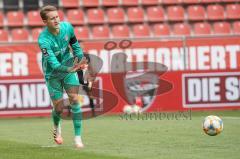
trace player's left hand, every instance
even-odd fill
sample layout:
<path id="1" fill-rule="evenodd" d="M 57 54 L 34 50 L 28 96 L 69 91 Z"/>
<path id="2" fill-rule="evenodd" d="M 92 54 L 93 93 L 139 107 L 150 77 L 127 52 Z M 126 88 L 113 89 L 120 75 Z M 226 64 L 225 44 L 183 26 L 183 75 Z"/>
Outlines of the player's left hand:
<path id="1" fill-rule="evenodd" d="M 87 61 L 86 57 L 82 57 L 81 61 L 80 62 L 77 56 L 74 60 L 74 62 L 73 66 L 70 71 L 71 72 L 75 72 L 81 69 L 85 68 L 86 63 L 87 65 Z"/>

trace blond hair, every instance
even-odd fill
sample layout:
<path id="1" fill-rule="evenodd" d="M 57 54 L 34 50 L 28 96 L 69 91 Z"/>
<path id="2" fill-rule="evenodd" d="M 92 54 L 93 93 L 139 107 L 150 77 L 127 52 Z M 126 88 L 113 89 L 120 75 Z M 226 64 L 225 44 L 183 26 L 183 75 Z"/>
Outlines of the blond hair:
<path id="1" fill-rule="evenodd" d="M 43 6 L 40 11 L 40 15 L 42 19 L 43 20 L 47 20 L 47 13 L 51 11 L 57 11 L 57 8 L 55 6 L 49 5 L 45 5 L 47 6 Z"/>

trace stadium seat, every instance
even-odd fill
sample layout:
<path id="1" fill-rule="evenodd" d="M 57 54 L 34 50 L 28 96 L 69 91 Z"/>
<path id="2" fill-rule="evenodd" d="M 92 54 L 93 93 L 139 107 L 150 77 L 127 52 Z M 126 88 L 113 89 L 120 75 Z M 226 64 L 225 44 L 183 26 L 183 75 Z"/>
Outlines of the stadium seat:
<path id="1" fill-rule="evenodd" d="M 82 5 L 85 7 L 98 7 L 100 5 L 99 1 L 101 0 L 82 0 Z"/>
<path id="2" fill-rule="evenodd" d="M 223 0 L 201 0 L 202 3 L 219 3 Z"/>
<path id="3" fill-rule="evenodd" d="M 125 21 L 125 14 L 123 8 L 111 8 L 107 10 L 107 15 L 109 24 L 110 23 L 124 23 Z"/>
<path id="4" fill-rule="evenodd" d="M 114 6 L 118 6 L 119 4 L 119 0 L 102 0 L 102 5 L 106 7 Z"/>
<path id="5" fill-rule="evenodd" d="M 20 11 L 8 11 L 7 14 L 7 21 L 8 21 L 7 25 L 11 27 L 22 26 L 23 26 L 24 22 L 24 16 L 23 12 L 19 10 Z"/>
<path id="6" fill-rule="evenodd" d="M 213 29 L 215 34 L 230 34 L 231 32 L 231 27 L 229 23 L 227 22 L 215 22 L 213 25 Z"/>
<path id="7" fill-rule="evenodd" d="M 125 6 L 138 6 L 139 4 L 139 0 L 122 0 L 122 5 Z"/>
<path id="8" fill-rule="evenodd" d="M 176 23 L 178 24 L 174 24 L 173 27 L 173 35 L 182 36 L 186 36 L 191 34 L 191 29 L 189 25 L 190 24 L 182 23 Z"/>
<path id="9" fill-rule="evenodd" d="M 65 17 L 64 19 L 64 14 L 63 10 L 58 10 L 59 17 L 61 21 L 64 21 Z"/>
<path id="10" fill-rule="evenodd" d="M 235 21 L 234 23 L 233 21 L 233 26 L 232 30 L 234 34 L 240 34 L 240 21 Z"/>
<path id="11" fill-rule="evenodd" d="M 84 26 L 82 27 L 74 27 L 74 31 L 76 36 L 78 40 L 87 39 L 89 38 L 89 28 Z"/>
<path id="12" fill-rule="evenodd" d="M 77 8 L 79 5 L 79 0 L 61 0 L 62 3 L 62 7 L 67 8 Z"/>
<path id="13" fill-rule="evenodd" d="M 128 17 L 128 21 L 133 23 L 138 22 L 143 22 L 144 20 L 144 12 L 142 8 L 138 7 L 130 7 L 129 9 L 128 7 L 127 13 Z"/>
<path id="14" fill-rule="evenodd" d="M 42 0 L 44 6 L 47 5 L 53 5 L 57 7 L 59 6 L 58 1 L 60 0 Z"/>
<path id="15" fill-rule="evenodd" d="M 43 29 L 41 28 L 35 28 L 31 30 L 32 39 L 33 41 L 37 41 L 38 39 L 39 34 L 41 33 Z"/>
<path id="16" fill-rule="evenodd" d="M 147 9 L 147 13 L 148 21 L 153 22 L 160 22 L 165 20 L 164 13 L 164 12 L 163 8 L 159 6 L 157 7 L 158 6 L 154 6 L 152 7 L 148 7 Z"/>
<path id="17" fill-rule="evenodd" d="M 226 6 L 226 10 L 227 18 L 230 19 L 240 19 L 240 4 L 229 4 Z"/>
<path id="18" fill-rule="evenodd" d="M 8 41 L 9 35 L 8 37 L 9 34 L 7 30 L 0 29 L 0 42 L 8 42 Z"/>
<path id="19" fill-rule="evenodd" d="M 133 33 L 134 37 L 149 37 L 150 35 L 150 29 L 148 25 L 144 24 L 135 24 L 137 25 L 133 25 Z"/>
<path id="20" fill-rule="evenodd" d="M 225 3 L 232 2 L 239 2 L 239 0 L 222 0 L 222 2 L 227 2 Z"/>
<path id="21" fill-rule="evenodd" d="M 2 0 L 3 4 L 4 8 L 3 6 L 4 11 L 17 10 L 19 10 L 19 0 Z"/>
<path id="22" fill-rule="evenodd" d="M 28 31 L 25 29 L 19 28 L 15 28 L 17 29 L 12 29 L 11 33 L 12 37 L 12 41 L 16 42 L 19 41 L 28 41 L 29 35 Z"/>
<path id="23" fill-rule="evenodd" d="M 125 38 L 130 37 L 130 30 L 128 26 L 126 25 L 116 25 L 112 27 L 112 32 L 113 38 Z"/>
<path id="24" fill-rule="evenodd" d="M 160 3 L 159 0 L 141 0 L 141 4 L 144 6 L 151 5 L 158 5 Z"/>
<path id="25" fill-rule="evenodd" d="M 87 11 L 88 23 L 91 24 L 103 24 L 105 21 L 104 14 L 103 10 L 99 8 L 100 9 L 96 8 L 92 8 L 94 9 L 88 9 Z"/>
<path id="26" fill-rule="evenodd" d="M 71 9 L 67 10 L 67 13 L 66 13 L 68 21 L 73 25 L 80 25 L 84 24 L 84 14 L 82 10 L 80 9 Z"/>
<path id="27" fill-rule="evenodd" d="M 154 24 L 153 27 L 153 32 L 154 36 L 158 36 L 156 37 L 161 36 L 167 36 L 171 34 L 170 28 L 168 24 Z"/>
<path id="28" fill-rule="evenodd" d="M 204 7 L 203 7 L 200 5 L 191 5 L 193 6 L 189 6 L 187 9 L 188 19 L 192 21 L 200 20 L 204 20 L 205 18 L 205 11 Z"/>
<path id="29" fill-rule="evenodd" d="M 95 38 L 109 38 L 110 36 L 110 30 L 108 26 L 94 26 L 92 29 L 92 37 Z"/>
<path id="30" fill-rule="evenodd" d="M 171 21 L 183 21 L 184 19 L 184 10 L 182 6 L 170 6 L 167 8 L 167 12 L 168 20 Z"/>
<path id="31" fill-rule="evenodd" d="M 162 0 L 162 3 L 165 4 L 169 5 L 172 4 L 178 4 L 182 3 L 182 0 Z"/>
<path id="32" fill-rule="evenodd" d="M 183 0 L 181 1 L 185 4 L 197 4 L 201 2 L 201 0 Z"/>
<path id="33" fill-rule="evenodd" d="M 34 0 L 24 0 L 23 3 L 23 8 L 24 12 L 32 10 L 37 10 L 39 7 L 39 2 Z"/>
<path id="34" fill-rule="evenodd" d="M 0 26 L 1 28 L 4 24 L 4 16 L 2 12 L 0 12 Z"/>
<path id="35" fill-rule="evenodd" d="M 194 33 L 196 35 L 210 35 L 211 33 L 211 25 L 209 23 L 203 22 L 198 22 L 200 23 L 195 23 L 193 27 Z"/>
<path id="36" fill-rule="evenodd" d="M 223 20 L 224 18 L 224 9 L 221 5 L 217 4 L 213 4 L 215 5 L 208 5 L 207 8 L 208 19 L 211 20 Z"/>
<path id="37" fill-rule="evenodd" d="M 41 17 L 40 16 L 39 11 L 34 10 L 32 11 L 28 11 L 27 13 L 28 25 L 31 26 L 43 26 L 44 24 L 42 21 Z"/>

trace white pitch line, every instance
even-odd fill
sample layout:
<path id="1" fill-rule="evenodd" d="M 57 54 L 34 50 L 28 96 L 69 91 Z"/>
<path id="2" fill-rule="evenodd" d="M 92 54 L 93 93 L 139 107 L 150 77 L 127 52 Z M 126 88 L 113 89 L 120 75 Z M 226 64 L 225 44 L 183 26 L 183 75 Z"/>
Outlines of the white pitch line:
<path id="1" fill-rule="evenodd" d="M 229 119 L 236 119 L 240 120 L 240 117 L 236 117 L 228 116 L 224 116 L 221 118 L 226 119 L 224 118 Z"/>
<path id="2" fill-rule="evenodd" d="M 44 148 L 50 148 L 59 147 L 59 145 L 42 145 L 39 147 Z"/>

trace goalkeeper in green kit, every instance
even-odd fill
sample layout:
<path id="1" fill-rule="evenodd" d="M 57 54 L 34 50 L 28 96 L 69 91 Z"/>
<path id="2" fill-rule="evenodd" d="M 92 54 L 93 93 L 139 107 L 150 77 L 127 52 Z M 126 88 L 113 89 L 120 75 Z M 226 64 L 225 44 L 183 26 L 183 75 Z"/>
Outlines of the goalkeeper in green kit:
<path id="1" fill-rule="evenodd" d="M 46 83 L 51 99 L 53 103 L 53 107 L 52 116 L 54 125 L 54 129 L 53 133 L 54 137 L 54 141 L 58 144 L 62 144 L 63 140 L 61 135 L 61 131 L 60 122 L 64 104 L 63 101 L 63 90 L 64 88 L 69 98 L 69 101 L 71 105 L 71 109 L 74 129 L 75 136 L 74 141 L 77 148 L 84 148 L 81 137 L 82 123 L 81 108 L 78 99 L 79 84 L 78 77 L 76 73 L 84 64 L 86 60 L 83 56 L 82 50 L 75 36 L 73 28 L 71 24 L 67 22 L 60 22 L 60 21 L 56 7 L 48 5 L 41 8 L 40 13 L 41 18 L 46 26 L 43 30 L 39 36 L 38 40 L 38 44 L 42 52 L 42 65 L 45 79 Z M 74 51 L 71 54 L 69 46 Z"/>

